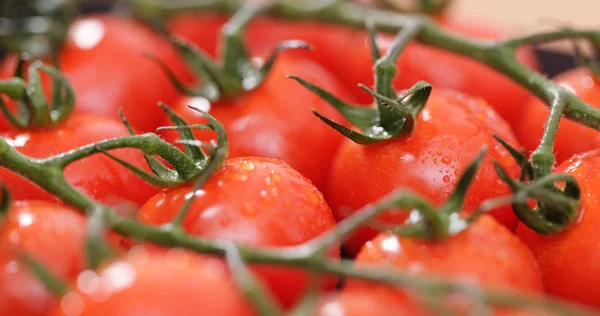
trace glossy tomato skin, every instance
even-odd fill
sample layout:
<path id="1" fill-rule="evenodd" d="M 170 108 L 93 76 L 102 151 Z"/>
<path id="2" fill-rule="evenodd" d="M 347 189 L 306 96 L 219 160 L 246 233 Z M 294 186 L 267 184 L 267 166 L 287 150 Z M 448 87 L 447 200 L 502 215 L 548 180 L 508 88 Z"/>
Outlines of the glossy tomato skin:
<path id="1" fill-rule="evenodd" d="M 254 246 L 277 247 L 300 245 L 333 228 L 335 221 L 321 193 L 305 178 L 296 171 L 279 161 L 265 158 L 237 158 L 228 160 L 222 168 L 210 177 L 201 190 L 196 192 L 196 197 L 183 222 L 183 228 L 192 235 L 231 240 Z M 287 307 L 292 306 L 302 294 L 308 283 L 309 278 L 306 272 L 288 268 L 265 266 L 260 266 L 253 269 L 261 278 L 283 305 Z M 184 203 L 186 196 L 190 196 L 191 186 L 186 186 L 179 188 L 165 190 L 148 201 L 139 211 L 139 220 L 144 223 L 160 225 L 170 222 Z M 335 284 L 334 280 L 328 280 L 324 286 L 331 289 Z M 330 254 L 339 257 L 339 245 Z"/>
<path id="2" fill-rule="evenodd" d="M 554 144 L 554 150 L 556 161 L 559 164 L 576 154 L 585 152 L 600 147 L 600 133 L 596 130 L 573 121 L 563 118 L 559 124 L 559 127 Z M 524 108 L 522 115 L 523 119 L 515 129 L 515 132 L 520 142 L 530 153 L 536 149 L 543 134 L 545 124 L 549 114 L 549 108 L 543 102 L 536 98 L 531 98 Z M 557 76 L 554 81 L 567 89 L 592 106 L 596 107 L 600 107 L 600 81 L 588 70 L 584 68 L 578 68 L 568 71 Z M 576 139 L 574 142 L 574 135 L 576 135 Z"/>
<path id="3" fill-rule="evenodd" d="M 253 20 L 247 29 L 247 43 L 255 54 L 266 56 L 281 41 L 291 39 L 306 40 L 313 48 L 311 52 L 295 51 L 293 53 L 311 58 L 324 66 L 342 81 L 361 103 L 372 103 L 372 97 L 357 87 L 358 82 L 369 86 L 373 84 L 373 62 L 366 32 L 338 25 L 315 22 L 284 21 L 271 18 L 261 17 Z M 483 98 L 495 108 L 511 125 L 518 120 L 518 113 L 530 94 L 506 77 L 471 59 L 415 42 L 408 45 L 398 61 L 398 75 L 394 84 L 397 89 L 406 89 L 421 79 L 430 83 L 436 88 L 452 89 Z M 169 23 L 169 30 L 192 41 L 212 55 L 219 49 L 217 42 L 218 26 L 226 22 L 227 17 L 211 14 L 195 14 L 176 15 Z M 488 39 L 500 39 L 505 36 L 499 31 L 488 25 L 462 19 L 450 15 L 436 18 L 439 23 L 448 30 L 467 36 Z M 533 68 L 538 68 L 534 53 L 529 48 L 518 51 L 519 60 Z M 393 36 L 385 33 L 379 37 L 378 43 L 382 52 L 388 49 Z"/>
<path id="4" fill-rule="evenodd" d="M 600 247 L 597 242 L 597 228 L 600 223 L 600 214 L 598 210 L 600 206 L 600 189 L 598 178 L 600 171 L 600 151 L 596 150 L 574 156 L 557 167 L 556 172 L 570 174 L 576 178 L 582 190 L 582 199 L 579 219 L 563 232 L 557 234 L 545 236 L 536 233 L 521 223 L 517 229 L 517 235 L 528 245 L 539 262 L 547 292 L 552 295 L 589 305 L 596 308 L 600 308 L 600 265 Z"/>
<path id="5" fill-rule="evenodd" d="M 319 65 L 306 59 L 283 53 L 265 81 L 256 90 L 243 94 L 238 97 L 212 104 L 203 98 L 182 98 L 174 109 L 188 123 L 206 123 L 203 115 L 189 108 L 188 105 L 196 106 L 217 118 L 224 126 L 230 142 L 229 157 L 240 157 L 255 156 L 276 158 L 284 161 L 310 179 L 319 189 L 324 187 L 332 160 L 342 140 L 342 136 L 322 122 L 311 113 L 311 108 L 339 122 L 342 118 L 332 106 L 293 80 L 285 77 L 290 74 L 294 74 L 327 90 L 345 100 L 353 99 L 333 76 Z M 200 139 L 205 141 L 216 138 L 213 132 L 196 131 L 195 135 Z M 179 138 L 176 132 L 165 133 L 166 140 L 173 141 Z M 173 125 L 167 119 L 163 125 Z"/>
<path id="6" fill-rule="evenodd" d="M 124 215 L 130 215 L 151 196 L 156 193 L 158 189 L 146 183 L 128 170 L 104 155 L 97 154 L 77 161 L 67 166 L 64 172 L 66 180 L 83 193 L 101 202 L 115 207 Z M 21 130 L 13 129 L 0 133 L 1 137 L 22 154 L 35 158 L 45 158 L 77 148 L 81 146 L 109 138 L 129 135 L 127 129 L 119 122 L 113 119 L 86 115 L 74 114 L 59 126 L 48 129 L 36 130 Z M 14 199 L 19 200 L 33 199 L 37 200 L 58 201 L 58 199 L 22 177 L 6 169 L 0 169 L 0 180 L 9 188 Z M 144 157 L 133 149 L 118 149 L 110 152 L 118 157 L 140 167 L 145 166 Z"/>
<path id="7" fill-rule="evenodd" d="M 356 266 L 370 266 L 374 268 L 392 267 L 408 274 L 435 277 L 472 284 L 488 289 L 522 291 L 532 294 L 543 293 L 543 287 L 541 275 L 537 262 L 526 245 L 513 234 L 488 215 L 482 215 L 465 230 L 442 241 L 434 242 L 420 239 L 401 237 L 388 233 L 381 233 L 372 240 L 366 243 L 356 258 Z M 350 280 L 347 285 L 347 289 L 354 290 L 389 291 L 400 299 L 412 299 L 415 304 L 419 303 L 409 290 L 399 291 L 377 284 L 356 280 Z M 457 295 L 448 297 L 452 306 L 460 310 L 469 305 L 470 299 Z M 528 315 L 514 311 L 505 310 L 497 312 L 501 315 Z"/>
<path id="8" fill-rule="evenodd" d="M 0 227 L 0 296 L 0 315 L 46 315 L 49 308 L 55 303 L 56 299 L 19 259 L 17 252 L 23 251 L 45 266 L 54 275 L 62 279 L 67 279 L 75 276 L 84 269 L 84 244 L 86 221 L 83 215 L 73 209 L 42 201 L 17 201 L 11 206 L 5 219 Z"/>
<path id="9" fill-rule="evenodd" d="M 127 17 L 109 14 L 86 15 L 76 20 L 71 26 L 65 43 L 59 53 L 60 69 L 73 86 L 77 100 L 76 112 L 89 113 L 119 119 L 119 109 L 123 108 L 125 114 L 134 127 L 144 132 L 154 131 L 160 124 L 166 115 L 157 105 L 157 101 L 172 103 L 180 96 L 162 70 L 143 55 L 149 53 L 164 61 L 177 73 L 182 80 L 187 81 L 191 79 L 185 65 L 167 40 L 141 23 Z M 5 61 L 13 66 L 3 66 L 8 70 L 8 76 L 12 75 L 16 59 L 14 57 Z"/>
<path id="10" fill-rule="evenodd" d="M 317 316 L 335 316 L 339 315 L 350 316 L 370 316 L 374 315 L 381 316 L 415 316 L 430 315 L 423 309 L 418 307 L 412 302 L 405 298 L 400 298 L 386 289 L 345 289 L 335 294 L 330 295 L 322 300 L 315 314 Z"/>
<path id="11" fill-rule="evenodd" d="M 425 196 L 437 205 L 443 203 L 453 191 L 460 175 L 485 145 L 489 148 L 486 157 L 467 193 L 465 204 L 465 211 L 470 212 L 486 199 L 511 193 L 495 172 L 492 161 L 496 160 L 514 175 L 518 176 L 518 166 L 508 152 L 499 146 L 491 134 L 496 134 L 513 145 L 518 146 L 510 128 L 484 101 L 455 92 L 434 90 L 427 104 L 416 120 L 415 130 L 408 136 L 368 146 L 360 145 L 348 140 L 343 143 L 335 159 L 332 167 L 326 196 L 334 214 L 338 220 L 345 218 L 349 213 L 377 200 L 399 188 L 408 188 Z M 344 245 L 351 254 L 356 254 L 364 242 L 376 236 L 376 231 L 362 226 Z M 510 206 L 493 209 L 490 214 L 510 229 L 515 227 L 517 221 Z M 406 212 L 389 212 L 378 218 L 384 222 L 400 224 L 406 219 Z"/>
<path id="12" fill-rule="evenodd" d="M 484 287 L 488 287 L 521 290 L 535 293 L 543 291 L 542 278 L 537 262 L 528 247 L 512 233 L 488 215 L 482 215 L 465 230 L 440 242 L 433 242 L 421 239 L 401 237 L 388 233 L 381 233 L 374 239 L 366 243 L 356 258 L 356 265 L 380 265 L 391 266 L 416 275 L 431 275 L 456 280 L 468 280 Z M 355 281 L 349 281 L 348 288 L 360 288 L 368 285 L 363 282 Z"/>
<path id="13" fill-rule="evenodd" d="M 142 248 L 136 247 L 125 257 L 105 265 L 99 269 L 97 273 L 88 270 L 79 275 L 69 291 L 63 296 L 60 303 L 50 315 L 112 316 L 145 315 L 177 315 L 186 316 L 197 315 L 234 316 L 246 316 L 255 315 L 251 306 L 229 276 L 227 267 L 223 261 L 210 257 L 197 255 L 178 249 L 173 249 L 167 252 L 147 252 Z"/>

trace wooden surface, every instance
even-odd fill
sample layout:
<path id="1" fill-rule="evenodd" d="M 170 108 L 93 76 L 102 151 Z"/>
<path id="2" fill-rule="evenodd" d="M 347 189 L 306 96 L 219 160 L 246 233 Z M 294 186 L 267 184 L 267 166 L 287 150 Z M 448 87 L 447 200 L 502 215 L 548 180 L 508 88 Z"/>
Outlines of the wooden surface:
<path id="1" fill-rule="evenodd" d="M 452 9 L 458 14 L 467 17 L 482 17 L 496 24 L 502 25 L 512 32 L 531 32 L 542 29 L 564 25 L 579 27 L 600 28 L 600 0 L 455 0 Z"/>

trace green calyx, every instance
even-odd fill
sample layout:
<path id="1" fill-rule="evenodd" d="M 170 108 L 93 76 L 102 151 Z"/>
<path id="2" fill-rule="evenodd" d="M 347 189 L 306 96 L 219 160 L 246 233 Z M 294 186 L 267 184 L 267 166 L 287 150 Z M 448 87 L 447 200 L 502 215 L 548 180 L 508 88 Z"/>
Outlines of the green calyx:
<path id="1" fill-rule="evenodd" d="M 24 60 L 21 60 L 14 77 L 10 79 L 0 81 L 0 109 L 9 122 L 16 127 L 21 128 L 40 128 L 49 127 L 60 123 L 66 119 L 74 109 L 75 103 L 75 98 L 73 89 L 69 82 L 58 69 L 49 65 L 45 64 L 38 60 L 33 62 L 29 65 L 27 74 L 28 82 L 24 81 L 23 70 Z M 52 100 L 49 104 L 45 97 L 40 72 L 44 73 L 51 78 L 53 89 Z M 17 109 L 16 113 L 13 113 L 3 100 L 3 96 L 10 98 L 16 103 Z"/>
<path id="2" fill-rule="evenodd" d="M 165 71 L 173 85 L 180 91 L 187 95 L 204 97 L 212 101 L 216 101 L 223 97 L 231 98 L 256 89 L 267 77 L 281 51 L 291 49 L 310 49 L 309 45 L 303 41 L 295 40 L 284 41 L 278 45 L 261 66 L 257 66 L 252 60 L 243 39 L 243 30 L 253 18 L 263 11 L 269 8 L 271 4 L 264 4 L 260 5 L 249 2 L 233 15 L 229 21 L 222 27 L 221 32 L 222 49 L 219 62 L 215 62 L 209 56 L 187 41 L 172 34 L 169 38 L 171 42 L 178 51 L 195 75 L 202 80 L 200 84 L 189 87 L 185 86 L 169 68 L 165 63 L 152 56 L 147 56 Z"/>
<path id="3" fill-rule="evenodd" d="M 515 215 L 526 225 L 540 234 L 551 234 L 561 232 L 577 219 L 579 215 L 581 196 L 580 188 L 575 178 L 569 175 L 545 173 L 541 174 L 537 172 L 535 166 L 521 153 L 505 141 L 496 136 L 497 140 L 505 147 L 521 167 L 521 173 L 519 179 L 512 179 L 504 169 L 495 161 L 495 169 L 502 180 L 506 182 L 515 195 L 512 205 Z M 532 199 L 536 201 L 536 206 L 533 210 L 528 203 Z M 565 187 L 561 188 L 556 186 L 556 182 L 563 182 Z"/>
<path id="4" fill-rule="evenodd" d="M 223 164 L 228 154 L 228 139 L 223 125 L 209 114 L 191 106 L 190 108 L 200 113 L 208 120 L 208 124 L 189 125 L 176 113 L 163 103 L 158 104 L 172 121 L 174 126 L 159 127 L 156 131 L 171 130 L 177 130 L 182 138 L 175 143 L 183 144 L 184 152 L 173 146 L 165 144 L 165 150 L 161 150 L 160 156 L 171 165 L 173 169 L 163 164 L 151 154 L 145 153 L 144 157 L 150 169 L 151 173 L 140 168 L 111 154 L 96 144 L 95 152 L 100 152 L 131 171 L 147 182 L 155 186 L 165 188 L 176 186 L 199 179 L 205 179 Z M 218 140 L 215 144 L 198 141 L 193 134 L 192 129 L 211 130 L 216 132 Z M 157 136 L 153 134 L 137 135 L 121 110 L 120 115 L 123 122 L 132 136 Z"/>
<path id="5" fill-rule="evenodd" d="M 0 46 L 8 51 L 16 53 L 25 53 L 33 57 L 38 58 L 54 54 L 64 41 L 67 35 L 69 26 L 74 19 L 77 10 L 78 0 L 72 0 L 35 1 L 25 0 L 3 0 L 0 6 Z"/>
<path id="6" fill-rule="evenodd" d="M 400 53 L 410 40 L 417 36 L 422 25 L 416 22 L 408 25 L 399 32 L 385 55 L 381 56 L 377 47 L 374 32 L 372 26 L 369 27 L 369 37 L 374 59 L 375 87 L 374 91 L 363 85 L 358 85 L 376 100 L 372 106 L 360 106 L 348 104 L 319 87 L 296 76 L 289 76 L 329 103 L 351 123 L 359 129 L 358 131 L 337 123 L 313 110 L 313 113 L 325 123 L 356 143 L 363 144 L 370 144 L 404 136 L 409 134 L 414 130 L 415 118 L 423 108 L 431 92 L 432 86 L 422 80 L 398 96 L 392 85 L 392 80 L 396 74 L 396 64 Z"/>

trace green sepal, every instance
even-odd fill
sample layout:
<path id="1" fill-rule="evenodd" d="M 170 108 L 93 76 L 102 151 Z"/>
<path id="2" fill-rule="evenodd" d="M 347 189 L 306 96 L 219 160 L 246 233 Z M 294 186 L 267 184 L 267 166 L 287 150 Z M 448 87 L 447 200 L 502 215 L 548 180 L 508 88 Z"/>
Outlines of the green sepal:
<path id="1" fill-rule="evenodd" d="M 185 152 L 193 159 L 199 163 L 203 163 L 207 158 L 204 152 L 200 148 L 193 146 L 188 145 L 184 145 Z M 159 101 L 159 106 L 166 112 L 170 120 L 177 126 L 188 126 L 187 122 L 181 118 L 178 114 L 171 109 L 165 104 Z M 178 130 L 179 135 L 182 139 L 191 140 L 196 140 L 196 139 L 191 129 L 187 128 Z"/>
<path id="2" fill-rule="evenodd" d="M 509 153 L 513 158 L 519 165 L 521 169 L 521 173 L 519 178 L 521 182 L 527 179 L 534 180 L 534 174 L 533 167 L 525 155 L 516 149 L 507 142 L 498 136 L 494 134 L 493 136 Z"/>
<path id="3" fill-rule="evenodd" d="M 455 188 L 451 195 L 442 206 L 440 209 L 448 213 L 457 213 L 461 211 L 464 204 L 465 197 L 468 190 L 471 184 L 474 179 L 487 151 L 487 147 L 484 147 L 475 157 L 468 167 L 465 170 L 460 177 Z"/>
<path id="4" fill-rule="evenodd" d="M 106 218 L 102 209 L 97 209 L 92 211 L 88 219 L 87 234 L 85 245 L 86 258 L 88 267 L 93 270 L 97 268 L 103 262 L 116 256 L 115 252 L 110 248 L 105 239 L 106 227 Z"/>
<path id="5" fill-rule="evenodd" d="M 146 162 L 154 174 L 159 177 L 163 179 L 177 179 L 179 176 L 176 171 L 169 168 L 164 165 L 151 155 L 144 154 L 144 158 Z M 126 127 L 130 134 L 131 135 L 137 135 L 136 131 L 133 128 L 124 114 L 122 107 L 119 112 L 120 119 Z"/>

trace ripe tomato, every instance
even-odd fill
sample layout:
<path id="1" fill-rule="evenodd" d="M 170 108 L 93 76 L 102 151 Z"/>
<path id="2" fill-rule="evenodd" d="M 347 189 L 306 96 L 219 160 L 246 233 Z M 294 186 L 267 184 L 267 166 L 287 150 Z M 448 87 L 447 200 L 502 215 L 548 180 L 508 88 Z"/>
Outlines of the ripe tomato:
<path id="1" fill-rule="evenodd" d="M 565 118 L 561 120 L 554 144 L 554 151 L 557 163 L 561 163 L 575 154 L 582 153 L 600 147 L 600 133 L 596 130 Z M 536 98 L 532 98 L 526 105 L 520 113 L 523 119 L 515 128 L 515 132 L 522 145 L 530 152 L 536 149 L 543 134 L 545 124 L 549 114 L 549 108 L 540 100 Z M 577 68 L 566 72 L 557 76 L 554 81 L 572 92 L 584 101 L 595 107 L 600 107 L 600 81 L 588 70 L 584 68 Z M 572 140 L 576 134 L 577 140 Z"/>
<path id="2" fill-rule="evenodd" d="M 557 168 L 556 172 L 571 174 L 576 178 L 582 190 L 582 199 L 579 219 L 564 231 L 553 235 L 541 235 L 536 233 L 522 224 L 517 227 L 517 234 L 531 249 L 539 263 L 546 289 L 549 294 L 561 297 L 578 302 L 587 304 L 593 307 L 600 308 L 600 265 L 600 246 L 597 242 L 597 228 L 600 223 L 600 214 L 598 213 L 600 190 L 598 179 L 600 172 L 600 150 L 594 150 L 580 155 L 576 155 L 563 163 Z"/>
<path id="3" fill-rule="evenodd" d="M 495 173 L 492 160 L 496 160 L 516 177 L 519 169 L 509 153 L 499 146 L 492 134 L 497 135 L 514 145 L 516 141 L 509 127 L 483 100 L 473 98 L 456 92 L 434 90 L 424 109 L 416 119 L 415 130 L 408 136 L 368 146 L 360 145 L 348 140 L 343 143 L 335 159 L 332 167 L 326 196 L 334 214 L 338 220 L 346 217 L 350 209 L 355 210 L 375 201 L 398 188 L 405 187 L 424 195 L 435 204 L 440 204 L 450 196 L 461 173 L 481 150 L 484 145 L 489 147 L 488 153 L 467 193 L 465 204 L 465 211 L 470 212 L 485 200 L 493 197 L 509 194 L 509 190 Z M 367 227 L 362 227 L 346 242 L 345 247 L 351 254 L 355 254 L 365 242 L 376 235 L 376 231 Z M 509 205 L 491 211 L 490 214 L 507 227 L 514 228 L 517 221 Z M 406 219 L 406 212 L 389 212 L 378 218 L 384 222 L 400 224 Z"/>
<path id="4" fill-rule="evenodd" d="M 50 315 L 78 315 L 82 316 L 107 315 L 119 316 L 134 315 L 177 315 L 186 316 L 197 315 L 234 316 L 254 315 L 253 308 L 230 278 L 227 267 L 220 259 L 192 254 L 179 249 L 174 249 L 162 253 L 146 251 L 135 247 L 127 257 L 115 261 L 102 267 L 97 273 L 89 270 L 80 274 L 69 292 L 63 296 L 59 304 Z"/>
<path id="5" fill-rule="evenodd" d="M 319 189 L 324 187 L 332 160 L 343 137 L 321 122 L 310 111 L 314 109 L 337 120 L 343 120 L 338 112 L 325 101 L 292 80 L 285 78 L 289 74 L 295 74 L 324 88 L 346 100 L 352 100 L 347 92 L 334 77 L 319 65 L 309 60 L 283 53 L 264 83 L 255 90 L 232 99 L 220 101 L 213 104 L 203 98 L 182 98 L 174 108 L 189 124 L 207 122 L 203 115 L 189 108 L 188 105 L 194 105 L 214 116 L 223 124 L 230 140 L 230 157 L 242 157 L 255 156 L 276 158 L 284 161 L 310 179 Z M 195 131 L 196 138 L 207 141 L 214 138 L 214 132 Z M 179 138 L 177 132 L 165 133 L 165 138 L 171 142 Z M 173 125 L 168 120 L 163 125 Z"/>
<path id="6" fill-rule="evenodd" d="M 264 55 L 273 49 L 278 42 L 289 39 L 299 39 L 308 42 L 313 48 L 312 52 L 293 51 L 293 53 L 309 57 L 323 65 L 340 79 L 346 86 L 363 103 L 371 103 L 372 97 L 357 87 L 358 83 L 373 85 L 373 61 L 368 43 L 366 32 L 342 26 L 317 22 L 284 21 L 272 18 L 260 17 L 253 20 L 247 29 L 247 42 L 256 55 Z M 420 80 L 425 80 L 437 88 L 452 89 L 483 98 L 491 105 L 512 125 L 518 118 L 519 109 L 526 101 L 529 93 L 506 77 L 468 58 L 415 42 L 408 45 L 400 57 L 398 64 L 398 74 L 394 86 L 399 89 L 406 89 Z M 217 49 L 217 37 L 219 26 L 226 22 L 226 16 L 201 13 L 189 13 L 176 16 L 169 21 L 169 30 L 195 43 L 209 53 L 214 55 Z M 449 15 L 437 18 L 438 22 L 446 29 L 468 36 L 487 39 L 500 39 L 505 35 L 490 26 L 466 21 Z M 520 60 L 533 68 L 537 68 L 535 57 L 531 49 L 521 49 L 518 55 Z M 382 51 L 387 50 L 393 37 L 387 34 L 379 37 L 379 46 Z"/>
<path id="7" fill-rule="evenodd" d="M 206 237 L 231 240 L 254 246 L 277 247 L 300 245 L 333 228 L 335 221 L 328 206 L 319 191 L 305 178 L 296 171 L 279 161 L 265 158 L 235 158 L 227 161 L 222 169 L 213 174 L 200 190 L 196 192 L 194 201 L 183 221 L 183 228 L 190 234 Z M 253 268 L 283 305 L 287 307 L 292 306 L 300 297 L 308 284 L 309 276 L 305 271 L 289 268 L 266 266 L 260 266 Z M 158 225 L 168 223 L 173 219 L 187 198 L 191 196 L 191 185 L 160 192 L 143 206 L 138 214 L 141 222 Z M 332 249 L 332 256 L 339 256 L 339 247 Z M 336 282 L 326 282 L 325 287 L 333 287 Z"/>
<path id="8" fill-rule="evenodd" d="M 72 163 L 65 170 L 65 179 L 82 192 L 103 203 L 116 207 L 121 214 L 127 215 L 134 211 L 151 196 L 156 193 L 158 189 L 146 183 L 131 172 L 106 156 L 98 154 Z M 0 133 L 1 137 L 21 153 L 34 158 L 44 158 L 69 151 L 78 147 L 109 138 L 130 135 L 122 123 L 109 118 L 74 114 L 60 125 L 52 129 L 31 131 L 13 129 Z M 25 200 L 32 199 L 39 200 L 58 201 L 57 199 L 34 184 L 20 176 L 6 169 L 0 168 L 0 180 L 10 189 L 13 196 L 16 200 Z M 110 152 L 118 157 L 139 166 L 145 165 L 142 155 L 133 149 L 121 149 Z"/>
<path id="9" fill-rule="evenodd" d="M 146 53 L 151 53 L 169 64 L 171 68 L 185 80 L 191 79 L 177 53 L 168 41 L 144 25 L 129 18 L 106 14 L 82 16 L 71 25 L 66 41 L 59 54 L 59 62 L 61 70 L 74 87 L 77 104 L 76 111 L 82 113 L 90 113 L 114 118 L 118 118 L 119 109 L 123 108 L 124 112 L 134 127 L 146 132 L 155 130 L 165 117 L 164 112 L 156 106 L 159 101 L 171 103 L 180 96 L 161 69 L 142 55 Z M 13 57 L 6 60 L 7 65 L 2 67 L 8 71 L 3 76 L 11 76 L 17 60 Z"/>
<path id="10" fill-rule="evenodd" d="M 68 278 L 76 276 L 84 268 L 83 243 L 85 237 L 86 221 L 83 215 L 73 209 L 42 201 L 17 201 L 11 207 L 5 219 L 0 227 L 0 298 L 0 315 L 45 315 L 47 310 L 54 304 L 55 298 L 18 258 L 15 251 L 24 251 L 33 257 L 47 268 L 56 276 L 60 278 Z"/>
<path id="11" fill-rule="evenodd" d="M 515 290 L 540 294 L 543 290 L 542 277 L 535 259 L 525 244 L 509 231 L 488 215 L 482 215 L 465 230 L 440 242 L 435 242 L 419 239 L 401 237 L 388 233 L 381 233 L 374 239 L 366 243 L 357 257 L 356 262 L 357 266 L 391 266 L 409 274 L 434 276 L 494 289 Z M 384 288 L 380 285 L 356 280 L 350 280 L 347 285 L 348 289 L 361 289 Z M 466 297 L 453 296 L 451 302 L 458 305 L 453 306 L 465 306 L 469 301 Z M 403 297 L 411 292 L 395 292 L 398 296 Z"/>
<path id="12" fill-rule="evenodd" d="M 335 316 L 339 315 L 350 316 L 370 316 L 374 315 L 381 316 L 416 316 L 427 315 L 424 310 L 416 307 L 415 304 L 404 298 L 400 298 L 392 294 L 386 289 L 346 289 L 338 293 L 329 296 L 322 300 L 315 315 L 320 316 Z"/>

